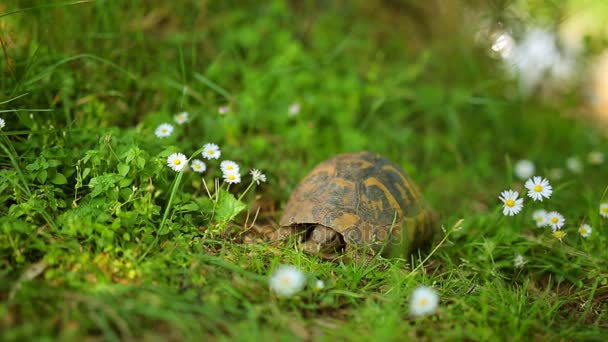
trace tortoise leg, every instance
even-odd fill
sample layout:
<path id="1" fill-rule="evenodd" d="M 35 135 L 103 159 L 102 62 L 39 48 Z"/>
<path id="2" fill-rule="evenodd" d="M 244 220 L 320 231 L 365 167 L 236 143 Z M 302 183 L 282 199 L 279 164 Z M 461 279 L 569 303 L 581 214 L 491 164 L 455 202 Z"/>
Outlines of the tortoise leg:
<path id="1" fill-rule="evenodd" d="M 378 255 L 376 255 L 372 249 L 368 249 L 350 244 L 348 244 L 344 251 L 344 256 L 345 260 L 350 262 L 356 265 L 363 266 L 368 265 L 374 262 Z"/>
<path id="2" fill-rule="evenodd" d="M 271 233 L 269 235 L 270 239 L 277 242 L 282 241 L 286 241 L 293 237 L 294 237 L 299 241 L 304 237 L 307 231 L 306 227 L 297 225 L 295 226 L 286 226 L 280 227 Z"/>

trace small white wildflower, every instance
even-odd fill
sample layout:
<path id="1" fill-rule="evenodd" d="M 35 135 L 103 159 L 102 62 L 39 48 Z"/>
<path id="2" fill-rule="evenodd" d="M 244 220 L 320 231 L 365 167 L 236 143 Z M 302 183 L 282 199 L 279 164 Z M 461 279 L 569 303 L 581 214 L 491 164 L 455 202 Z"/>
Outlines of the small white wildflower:
<path id="1" fill-rule="evenodd" d="M 523 256 L 519 254 L 514 258 L 514 266 L 517 268 L 522 268 L 527 262 Z"/>
<path id="2" fill-rule="evenodd" d="M 207 159 L 211 160 L 212 159 L 217 159 L 220 157 L 221 153 L 220 149 L 219 149 L 218 145 L 212 143 L 208 143 L 203 146 L 202 156 Z"/>
<path id="3" fill-rule="evenodd" d="M 563 178 L 564 174 L 564 170 L 560 168 L 554 168 L 550 170 L 549 171 L 549 178 L 553 180 L 559 180 Z"/>
<path id="4" fill-rule="evenodd" d="M 0 118 L 0 129 L 4 129 L 4 128 L 6 124 L 5 125 L 5 120 L 2 118 Z"/>
<path id="5" fill-rule="evenodd" d="M 325 288 L 325 284 L 323 280 L 317 280 L 315 284 L 315 289 L 317 290 L 321 290 Z"/>
<path id="6" fill-rule="evenodd" d="M 608 203 L 601 203 L 599 212 L 602 217 L 608 218 Z"/>
<path id="7" fill-rule="evenodd" d="M 551 226 L 554 232 L 562 228 L 565 222 L 565 218 L 561 214 L 556 211 L 552 211 L 548 213 L 546 217 L 549 225 Z"/>
<path id="8" fill-rule="evenodd" d="M 541 177 L 536 176 L 531 179 L 529 179 L 525 182 L 525 186 L 528 191 L 528 196 L 534 200 L 543 202 L 543 198 L 550 198 L 552 191 L 552 187 L 549 183 L 548 180 Z"/>
<path id="9" fill-rule="evenodd" d="M 561 230 L 556 230 L 553 232 L 553 236 L 561 242 L 563 238 L 567 235 L 566 232 L 565 232 Z"/>
<path id="10" fill-rule="evenodd" d="M 294 103 L 290 105 L 288 111 L 288 116 L 290 117 L 294 117 L 298 115 L 300 113 L 301 107 L 299 103 Z"/>
<path id="11" fill-rule="evenodd" d="M 304 273 L 295 267 L 287 265 L 280 265 L 273 273 L 270 278 L 269 283 L 271 290 L 280 296 L 287 297 L 293 296 L 293 295 L 302 290 L 305 285 L 306 278 Z"/>
<path id="12" fill-rule="evenodd" d="M 220 163 L 220 168 L 223 173 L 236 172 L 236 173 L 240 172 L 240 168 L 238 164 L 233 161 L 229 160 L 225 160 Z"/>
<path id="13" fill-rule="evenodd" d="M 523 207 L 523 199 L 519 198 L 518 200 L 519 193 L 515 191 L 511 190 L 506 190 L 500 193 L 499 199 L 504 203 L 503 211 L 503 215 L 507 216 L 511 216 L 515 215 L 519 213 Z"/>
<path id="14" fill-rule="evenodd" d="M 588 156 L 588 160 L 589 164 L 594 165 L 599 165 L 603 163 L 604 161 L 604 155 L 602 152 L 598 151 L 591 151 Z"/>
<path id="15" fill-rule="evenodd" d="M 578 231 L 581 236 L 585 238 L 589 237 L 591 235 L 592 231 L 592 227 L 588 224 L 583 224 L 579 227 Z"/>
<path id="16" fill-rule="evenodd" d="M 493 43 L 491 46 L 491 50 L 496 53 L 500 55 L 501 58 L 507 59 L 512 55 L 513 50 L 516 46 L 516 43 L 512 36 L 507 32 L 499 32 L 498 34 L 494 34 L 492 38 L 493 38 Z"/>
<path id="17" fill-rule="evenodd" d="M 186 167 L 187 163 L 187 159 L 185 155 L 182 153 L 172 153 L 167 159 L 167 165 L 173 169 L 174 171 L 178 172 L 182 170 Z"/>
<path id="18" fill-rule="evenodd" d="M 220 106 L 218 109 L 218 113 L 221 115 L 223 115 L 229 112 L 230 111 L 230 107 L 226 105 L 224 106 Z"/>
<path id="19" fill-rule="evenodd" d="M 174 117 L 175 122 L 181 125 L 189 121 L 189 114 L 186 112 L 182 112 L 177 114 Z"/>
<path id="20" fill-rule="evenodd" d="M 579 158 L 577 157 L 571 157 L 566 160 L 566 165 L 567 169 L 574 173 L 578 174 L 582 172 L 583 170 L 583 165 Z"/>
<path id="21" fill-rule="evenodd" d="M 413 292 L 410 301 L 410 313 L 414 316 L 422 316 L 434 313 L 436 311 L 439 301 L 439 297 L 436 291 L 428 287 L 424 286 L 418 286 Z"/>
<path id="22" fill-rule="evenodd" d="M 523 93 L 529 96 L 540 85 L 549 80 L 562 82 L 571 78 L 574 73 L 574 58 L 568 54 L 562 53 L 558 47 L 556 35 L 552 32 L 537 28 L 532 28 L 525 33 L 521 40 L 513 45 L 511 51 L 505 55 L 504 59 L 511 73 L 518 76 Z"/>
<path id="23" fill-rule="evenodd" d="M 199 173 L 206 171 L 206 164 L 202 161 L 198 159 L 195 159 L 191 161 L 191 165 L 190 166 L 193 171 Z"/>
<path id="24" fill-rule="evenodd" d="M 234 171 L 230 172 L 225 172 L 223 173 L 223 177 L 225 182 L 231 184 L 236 184 L 241 182 L 241 177 L 240 173 L 237 172 L 239 171 Z"/>
<path id="25" fill-rule="evenodd" d="M 521 160 L 517 161 L 514 167 L 514 172 L 517 177 L 522 180 L 525 180 L 533 176 L 535 172 L 535 166 L 533 162 L 529 160 Z"/>
<path id="26" fill-rule="evenodd" d="M 261 182 L 266 182 L 266 175 L 262 173 L 262 172 L 256 169 L 252 169 L 251 168 L 250 173 L 252 176 L 254 183 L 255 181 L 258 186 L 260 183 Z"/>
<path id="27" fill-rule="evenodd" d="M 539 209 L 539 210 L 534 211 L 532 215 L 533 218 L 536 223 L 537 227 L 543 227 L 547 225 L 548 224 L 547 215 L 547 211 L 543 209 Z"/>
<path id="28" fill-rule="evenodd" d="M 162 138 L 170 136 L 174 129 L 174 128 L 171 124 L 165 123 L 163 123 L 157 127 L 155 131 L 155 135 L 159 138 Z"/>

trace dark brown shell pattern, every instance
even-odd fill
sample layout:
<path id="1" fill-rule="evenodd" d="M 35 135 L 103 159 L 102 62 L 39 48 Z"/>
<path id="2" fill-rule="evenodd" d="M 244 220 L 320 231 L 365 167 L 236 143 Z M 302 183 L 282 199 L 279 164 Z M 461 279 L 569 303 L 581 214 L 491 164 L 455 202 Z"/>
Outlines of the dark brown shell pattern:
<path id="1" fill-rule="evenodd" d="M 333 229 L 342 234 L 346 243 L 365 248 L 370 247 L 376 252 L 382 251 L 384 255 L 389 254 L 409 252 L 432 238 L 434 227 L 432 211 L 425 204 L 418 189 L 407 174 L 396 164 L 375 153 L 367 152 L 340 154 L 321 163 L 304 178 L 291 195 L 280 221 L 281 226 L 308 224 L 320 224 Z"/>

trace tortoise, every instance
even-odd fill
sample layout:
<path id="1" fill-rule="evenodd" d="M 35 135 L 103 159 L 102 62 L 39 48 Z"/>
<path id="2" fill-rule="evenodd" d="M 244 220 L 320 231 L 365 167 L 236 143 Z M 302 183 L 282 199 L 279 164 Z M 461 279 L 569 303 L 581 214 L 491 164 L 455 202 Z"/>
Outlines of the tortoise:
<path id="1" fill-rule="evenodd" d="M 420 192 L 409 176 L 396 164 L 378 154 L 364 151 L 364 152 L 340 154 L 317 165 L 300 183 L 290 197 L 279 223 L 281 227 L 277 231 L 275 236 L 283 238 L 295 234 L 302 236 L 302 246 L 304 251 L 327 259 L 331 259 L 355 250 L 363 251 L 363 255 L 403 256 L 431 240 L 436 230 L 436 214 L 423 200 Z"/>

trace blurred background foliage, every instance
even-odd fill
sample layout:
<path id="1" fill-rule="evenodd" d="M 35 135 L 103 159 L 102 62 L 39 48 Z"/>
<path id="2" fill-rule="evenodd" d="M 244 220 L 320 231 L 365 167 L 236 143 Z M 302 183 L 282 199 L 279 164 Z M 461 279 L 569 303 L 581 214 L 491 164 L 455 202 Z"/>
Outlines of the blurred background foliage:
<path id="1" fill-rule="evenodd" d="M 504 164 L 504 156 L 522 157 L 522 151 L 542 155 L 539 143 L 560 137 L 535 130 L 531 122 L 542 122 L 555 115 L 590 118 L 589 104 L 600 103 L 588 72 L 606 44 L 606 33 L 601 24 L 608 7 L 604 1 L 407 1 L 385 0 L 361 1 L 188 1 L 178 4 L 161 1 L 103 1 L 45 2 L 22 0 L 1 5 L 2 66 L 5 76 L 0 81 L 6 100 L 28 93 L 4 105 L 13 108 L 40 108 L 41 104 L 54 111 L 38 116 L 60 128 L 126 127 L 148 127 L 158 123 L 158 117 L 183 110 L 199 113 L 198 122 L 189 133 L 202 139 L 183 142 L 195 148 L 204 140 L 220 142 L 233 150 L 232 157 L 275 173 L 279 187 L 271 189 L 270 197 L 283 201 L 304 173 L 301 164 L 311 165 L 335 153 L 370 148 L 397 160 L 429 189 L 430 197 L 445 185 L 438 176 L 451 182 L 466 175 L 449 176 L 474 159 L 477 173 L 485 182 L 494 177 L 494 165 Z M 531 27 L 541 27 L 555 35 L 559 50 L 574 49 L 578 52 L 576 82 L 544 82 L 532 88 L 532 94 L 524 94 L 518 87 L 517 78 L 491 48 L 499 32 L 506 32 L 518 42 Z M 303 114 L 296 117 L 285 115 L 291 102 L 301 104 Z M 22 129 L 31 129 L 37 123 L 18 111 Z M 499 151 L 490 151 L 485 146 L 497 136 L 502 137 Z M 218 106 L 229 105 L 233 111 L 226 118 L 216 115 Z M 530 138 L 525 144 L 510 131 Z M 260 158 L 271 150 L 277 153 Z"/>

